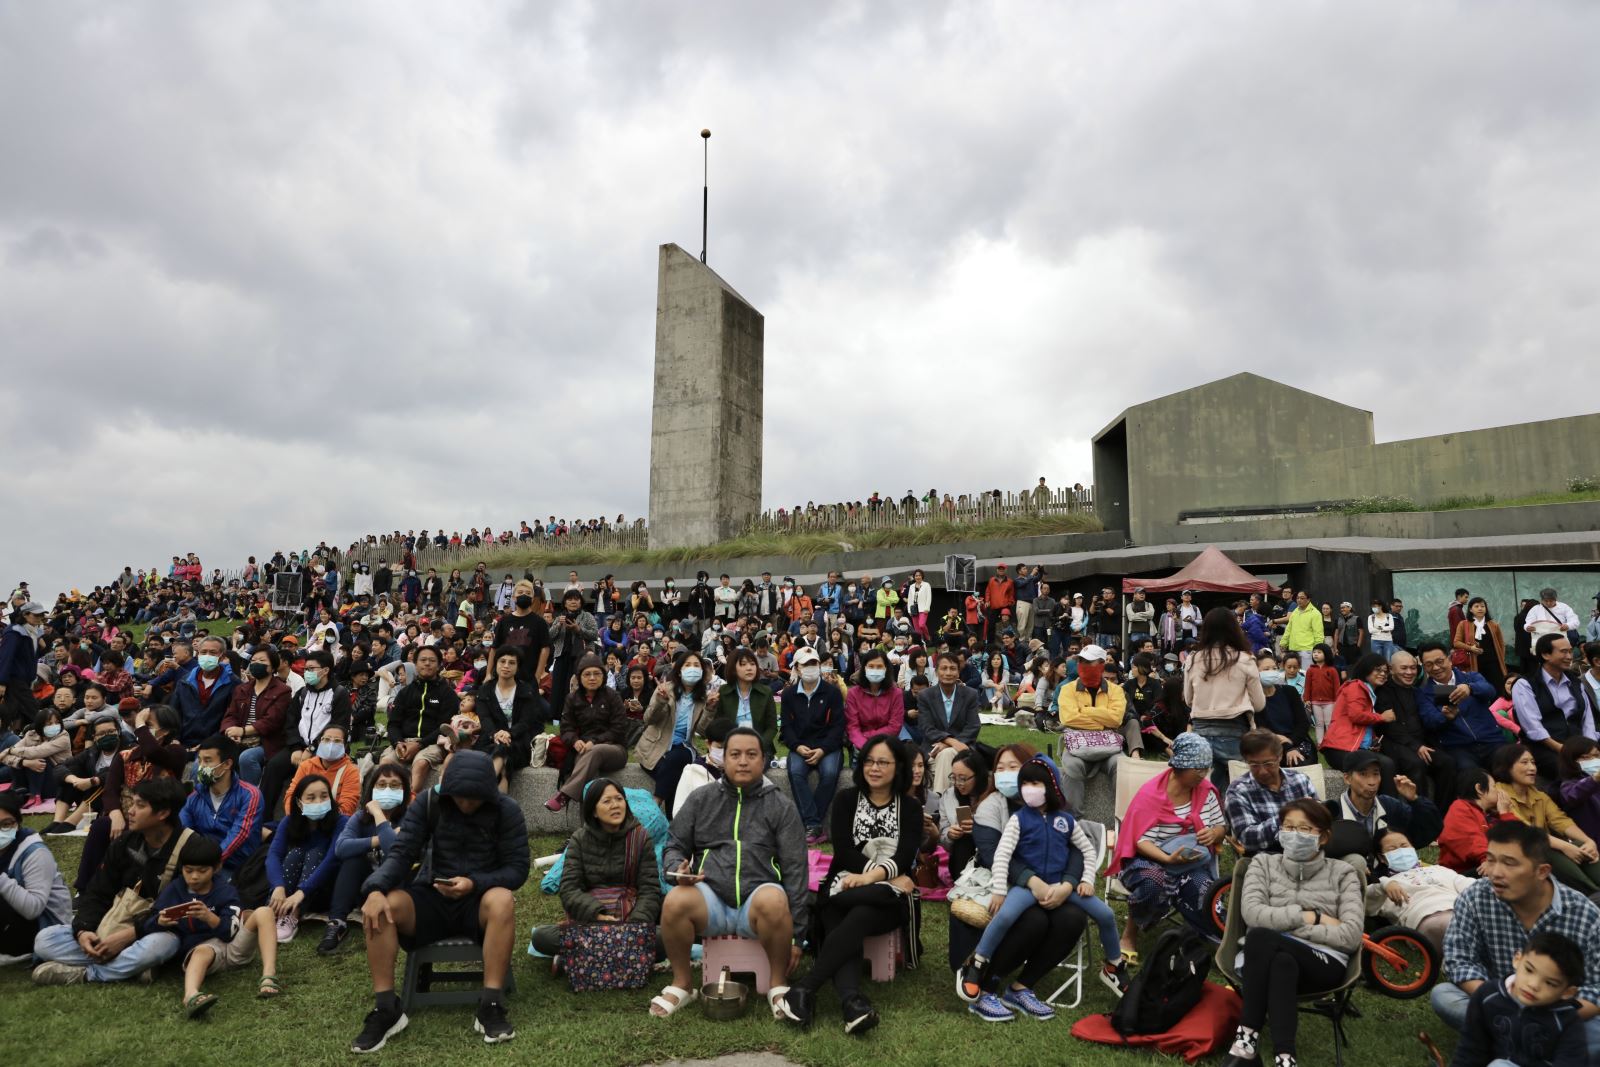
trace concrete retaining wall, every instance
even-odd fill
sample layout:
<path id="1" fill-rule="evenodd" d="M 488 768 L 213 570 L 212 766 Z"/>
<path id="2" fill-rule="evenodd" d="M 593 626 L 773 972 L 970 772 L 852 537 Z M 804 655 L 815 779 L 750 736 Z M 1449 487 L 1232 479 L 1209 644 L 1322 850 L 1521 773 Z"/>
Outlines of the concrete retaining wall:
<path id="1" fill-rule="evenodd" d="M 1260 540 L 1294 540 L 1355 537 L 1395 539 L 1439 539 L 1461 537 L 1511 537 L 1563 532 L 1588 532 L 1600 530 L 1600 501 L 1582 501 L 1569 503 L 1377 514 L 1321 514 L 1287 518 L 1238 519 L 1229 521 L 1187 524 L 1169 523 L 1153 527 L 1151 544 L 1203 544 Z"/>

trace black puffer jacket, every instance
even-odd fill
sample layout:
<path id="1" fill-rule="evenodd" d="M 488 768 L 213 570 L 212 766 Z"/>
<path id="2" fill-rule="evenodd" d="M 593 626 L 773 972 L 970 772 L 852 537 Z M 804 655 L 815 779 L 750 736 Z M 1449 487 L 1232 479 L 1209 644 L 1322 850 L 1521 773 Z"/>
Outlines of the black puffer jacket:
<path id="1" fill-rule="evenodd" d="M 516 802 L 498 790 L 492 759 L 486 753 L 470 750 L 455 753 L 446 768 L 440 789 L 426 791 L 412 801 L 400 826 L 394 844 L 379 867 L 364 881 L 362 893 L 388 892 L 405 885 L 418 863 L 416 884 L 427 884 L 435 878 L 469 877 L 477 894 L 498 886 L 515 891 L 526 882 L 531 867 L 525 820 Z M 471 815 L 463 813 L 451 798 L 480 798 L 484 803 Z"/>
<path id="2" fill-rule="evenodd" d="M 442 678 L 437 677 L 427 680 L 417 679 L 395 694 L 389 714 L 387 733 L 391 746 L 409 739 L 418 739 L 424 746 L 432 744 L 459 710 L 459 700 L 451 685 Z"/>

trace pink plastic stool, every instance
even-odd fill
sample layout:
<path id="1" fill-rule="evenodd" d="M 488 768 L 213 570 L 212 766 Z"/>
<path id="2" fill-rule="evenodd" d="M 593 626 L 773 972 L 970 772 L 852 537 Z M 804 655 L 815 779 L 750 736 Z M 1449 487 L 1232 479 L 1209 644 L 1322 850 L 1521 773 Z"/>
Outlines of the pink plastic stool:
<path id="1" fill-rule="evenodd" d="M 904 959 L 902 931 L 897 930 L 867 938 L 863 941 L 863 954 L 868 965 L 870 981 L 887 982 L 894 980 L 898 964 Z"/>
<path id="2" fill-rule="evenodd" d="M 735 936 L 705 937 L 703 943 L 702 978 L 706 984 L 715 981 L 725 966 L 735 975 L 745 972 L 754 976 L 755 992 L 764 995 L 770 990 L 770 968 L 766 953 L 759 941 Z"/>

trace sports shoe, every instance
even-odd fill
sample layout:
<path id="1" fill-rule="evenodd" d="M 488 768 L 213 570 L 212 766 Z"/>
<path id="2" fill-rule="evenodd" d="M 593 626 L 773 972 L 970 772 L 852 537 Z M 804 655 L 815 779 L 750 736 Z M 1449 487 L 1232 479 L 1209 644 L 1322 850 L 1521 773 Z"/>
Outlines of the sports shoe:
<path id="1" fill-rule="evenodd" d="M 878 1025 L 880 1017 L 866 998 L 858 993 L 845 999 L 841 1007 L 844 1020 L 844 1032 L 853 1035 L 863 1035 Z"/>
<path id="2" fill-rule="evenodd" d="M 287 913 L 276 920 L 276 933 L 277 941 L 281 944 L 291 941 L 296 934 L 299 924 L 299 917 L 292 913 Z"/>
<path id="3" fill-rule="evenodd" d="M 969 1011 L 985 1021 L 991 1022 L 1002 1023 L 1013 1021 L 1016 1014 L 993 993 L 984 993 L 976 1001 L 969 1005 Z"/>
<path id="4" fill-rule="evenodd" d="M 39 964 L 32 972 L 31 976 L 34 983 L 40 985 L 70 985 L 86 982 L 88 968 L 52 961 Z"/>
<path id="5" fill-rule="evenodd" d="M 511 1041 L 515 1036 L 515 1030 L 509 1022 L 504 1003 L 497 1001 L 481 1002 L 474 1020 L 474 1030 L 482 1035 L 486 1044 L 493 1044 Z"/>
<path id="6" fill-rule="evenodd" d="M 981 968 L 977 963 L 970 959 L 956 971 L 956 993 L 962 1001 L 970 1004 L 976 1002 L 983 994 Z"/>
<path id="7" fill-rule="evenodd" d="M 776 1010 L 782 1013 L 783 1020 L 794 1023 L 803 1029 L 807 1028 L 812 1024 L 814 1016 L 814 1001 L 811 993 L 802 987 L 792 986 L 779 998 L 775 1006 Z"/>
<path id="8" fill-rule="evenodd" d="M 344 921 L 330 920 L 326 925 L 324 934 L 316 949 L 318 955 L 326 956 L 334 954 L 341 946 L 349 932 L 348 924 Z"/>
<path id="9" fill-rule="evenodd" d="M 1126 962 L 1120 962 L 1113 964 L 1107 962 L 1102 965 L 1099 976 L 1101 981 L 1120 999 L 1129 989 L 1131 982 L 1128 974 Z"/>
<path id="10" fill-rule="evenodd" d="M 1025 988 L 1020 990 L 1007 990 L 1003 997 L 1003 1002 L 1022 1011 L 1032 1018 L 1042 1021 L 1053 1019 L 1055 1015 L 1053 1008 L 1038 998 L 1032 989 Z"/>
<path id="11" fill-rule="evenodd" d="M 388 1039 L 404 1030 L 410 1020 L 397 1006 L 393 1009 L 375 1008 L 367 1014 L 361 1031 L 350 1047 L 353 1053 L 371 1053 L 381 1050 Z"/>

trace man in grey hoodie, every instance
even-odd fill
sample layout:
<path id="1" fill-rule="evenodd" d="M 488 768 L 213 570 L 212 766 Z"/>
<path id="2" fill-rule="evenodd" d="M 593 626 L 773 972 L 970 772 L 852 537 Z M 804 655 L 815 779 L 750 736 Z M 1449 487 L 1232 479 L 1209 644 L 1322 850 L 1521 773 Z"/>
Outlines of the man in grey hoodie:
<path id="1" fill-rule="evenodd" d="M 672 983 L 652 1000 L 651 1013 L 665 1018 L 695 998 L 690 962 L 692 944 L 701 937 L 735 936 L 759 940 L 768 958 L 771 976 L 770 1005 L 789 988 L 782 984 L 799 959 L 798 939 L 808 925 L 809 873 L 805 829 L 793 801 L 764 776 L 766 761 L 761 735 L 746 726 L 729 730 L 724 747 L 724 779 L 698 788 L 683 803 L 671 824 L 671 837 L 661 860 L 669 882 L 676 884 L 663 901 L 660 930 L 673 971 Z"/>

